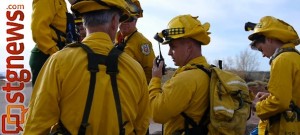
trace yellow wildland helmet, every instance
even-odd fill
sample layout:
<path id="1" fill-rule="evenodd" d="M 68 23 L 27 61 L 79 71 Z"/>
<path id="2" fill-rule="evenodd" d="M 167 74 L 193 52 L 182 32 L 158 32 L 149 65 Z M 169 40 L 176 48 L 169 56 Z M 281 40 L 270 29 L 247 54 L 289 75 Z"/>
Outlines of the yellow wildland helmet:
<path id="1" fill-rule="evenodd" d="M 137 0 L 126 0 L 126 2 L 127 2 L 129 6 L 130 16 L 133 16 L 139 18 L 143 17 L 143 11 L 141 7 L 140 2 Z"/>
<path id="2" fill-rule="evenodd" d="M 168 44 L 171 40 L 179 38 L 191 38 L 200 42 L 201 42 L 202 45 L 206 45 L 210 43 L 210 38 L 209 36 L 210 32 L 208 32 L 210 25 L 209 23 L 205 23 L 202 25 L 200 21 L 197 18 L 199 17 L 194 17 L 190 15 L 179 15 L 171 20 L 168 24 L 168 29 L 166 29 L 156 35 L 155 38 L 160 37 L 161 39 L 159 42 L 162 42 L 162 44 Z M 165 39 L 163 41 L 162 37 L 163 38 Z"/>
<path id="3" fill-rule="evenodd" d="M 252 23 L 250 23 L 254 25 L 250 26 L 246 24 L 248 23 L 246 23 L 245 28 L 246 31 L 253 30 L 254 30 L 254 33 L 249 36 L 248 39 L 252 41 L 256 39 L 259 35 L 262 35 L 268 38 L 274 38 L 279 40 L 283 42 L 284 43 L 292 43 L 296 45 L 298 45 L 300 42 L 299 37 L 297 33 L 292 26 L 285 22 L 281 20 L 271 16 L 266 16 L 262 18 L 261 18 L 259 23 L 258 24 Z"/>
<path id="4" fill-rule="evenodd" d="M 94 11 L 105 10 L 109 9 L 116 8 L 120 9 L 123 13 L 122 17 L 120 20 L 120 21 L 124 21 L 124 20 L 128 19 L 129 15 L 129 9 L 128 5 L 125 0 L 78 0 L 73 4 L 72 4 L 71 8 L 72 10 L 76 15 Z"/>

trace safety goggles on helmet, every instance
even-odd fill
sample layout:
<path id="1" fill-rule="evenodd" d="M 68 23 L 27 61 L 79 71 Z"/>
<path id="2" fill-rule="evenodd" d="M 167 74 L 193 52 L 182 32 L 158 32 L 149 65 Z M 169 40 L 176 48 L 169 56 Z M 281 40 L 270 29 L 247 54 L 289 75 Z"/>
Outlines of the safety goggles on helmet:
<path id="1" fill-rule="evenodd" d="M 173 35 L 184 34 L 185 32 L 184 28 L 172 28 L 170 29 L 164 29 L 161 33 L 157 33 L 154 37 L 154 39 L 161 43 L 165 43 L 164 44 L 168 43 L 172 40 L 174 39 L 171 36 Z"/>
<path id="2" fill-rule="evenodd" d="M 298 45 L 300 42 L 299 37 L 297 33 L 292 26 L 285 22 L 281 20 L 274 17 L 268 16 L 264 16 L 266 17 L 261 18 L 259 23 L 251 23 L 249 22 L 245 24 L 245 30 L 247 31 L 251 30 L 255 31 L 248 37 L 252 42 L 256 37 L 258 35 L 264 35 L 265 37 L 277 39 L 283 42 L 284 43 L 293 43 L 294 45 Z"/>
<path id="3" fill-rule="evenodd" d="M 200 21 L 196 19 L 199 17 L 194 17 L 190 15 L 181 15 L 174 18 L 170 21 L 168 25 L 168 29 L 161 30 L 163 31 L 161 32 L 156 34 L 154 38 L 155 39 L 163 44 L 167 44 L 172 41 L 170 40 L 181 38 L 190 38 L 195 40 L 203 45 L 207 45 L 210 41 L 210 37 L 208 35 L 211 33 L 207 31 L 210 29 L 210 25 L 209 23 L 205 23 L 202 25 Z"/>
<path id="4" fill-rule="evenodd" d="M 130 14 L 130 16 L 133 16 L 138 18 L 143 17 L 143 11 L 140 4 L 138 0 L 126 0 L 127 3 L 129 8 Z"/>

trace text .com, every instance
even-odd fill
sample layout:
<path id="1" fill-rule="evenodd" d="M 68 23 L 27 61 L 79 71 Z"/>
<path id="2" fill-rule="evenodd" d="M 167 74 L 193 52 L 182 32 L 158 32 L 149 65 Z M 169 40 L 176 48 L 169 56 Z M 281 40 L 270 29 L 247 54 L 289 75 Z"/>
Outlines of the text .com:
<path id="1" fill-rule="evenodd" d="M 7 10 L 20 10 L 24 9 L 24 5 L 22 4 L 10 4 L 7 6 Z"/>

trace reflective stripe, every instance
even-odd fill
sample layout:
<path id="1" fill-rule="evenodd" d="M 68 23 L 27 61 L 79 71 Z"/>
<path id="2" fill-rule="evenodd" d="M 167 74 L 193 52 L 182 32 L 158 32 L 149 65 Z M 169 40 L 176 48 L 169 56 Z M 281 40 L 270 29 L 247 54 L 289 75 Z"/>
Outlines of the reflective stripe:
<path id="1" fill-rule="evenodd" d="M 235 80 L 236 81 L 231 81 L 226 84 L 231 85 L 235 84 L 233 85 L 238 84 L 245 86 L 246 88 L 247 86 L 248 85 L 243 82 Z"/>
<path id="2" fill-rule="evenodd" d="M 231 114 L 235 113 L 234 112 L 234 110 L 225 108 L 224 106 L 216 106 L 215 108 L 214 106 L 214 111 L 225 111 Z"/>

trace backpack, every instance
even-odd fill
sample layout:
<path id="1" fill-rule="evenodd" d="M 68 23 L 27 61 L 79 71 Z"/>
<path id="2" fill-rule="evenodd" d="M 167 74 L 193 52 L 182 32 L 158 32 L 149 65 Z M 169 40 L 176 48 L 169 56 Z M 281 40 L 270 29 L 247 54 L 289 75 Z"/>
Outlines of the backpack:
<path id="1" fill-rule="evenodd" d="M 207 135 L 209 131 L 209 133 L 215 135 L 221 134 L 228 135 L 241 135 L 245 133 L 247 120 L 250 116 L 250 107 L 251 101 L 248 88 L 246 82 L 237 75 L 233 73 L 223 70 L 213 65 L 208 69 L 201 65 L 196 65 L 198 69 L 200 69 L 206 73 L 210 76 L 209 94 L 210 104 L 204 115 L 198 124 L 194 120 L 188 116 L 183 111 L 181 114 L 185 120 L 185 135 L 195 135 L 193 134 L 201 135 Z M 188 125 L 193 126 L 190 129 Z"/>

